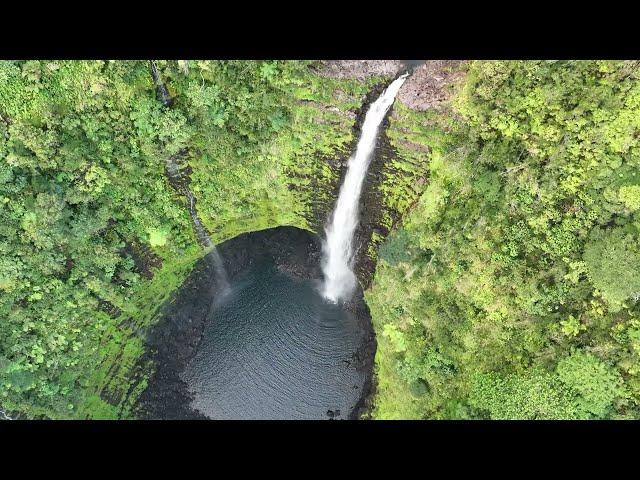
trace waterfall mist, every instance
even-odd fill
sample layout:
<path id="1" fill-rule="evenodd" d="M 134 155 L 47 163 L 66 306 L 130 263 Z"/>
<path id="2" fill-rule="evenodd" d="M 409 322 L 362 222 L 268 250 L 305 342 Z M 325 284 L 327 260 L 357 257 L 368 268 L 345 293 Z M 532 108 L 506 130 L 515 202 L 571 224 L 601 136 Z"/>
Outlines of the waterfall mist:
<path id="1" fill-rule="evenodd" d="M 392 82 L 382 94 L 370 107 L 366 114 L 360 138 L 355 152 L 348 161 L 348 169 L 343 183 L 341 187 L 338 199 L 329 223 L 325 228 L 326 239 L 323 245 L 323 257 L 322 268 L 324 276 L 323 296 L 333 302 L 349 298 L 355 288 L 357 281 L 353 269 L 353 238 L 358 222 L 359 211 L 358 206 L 364 179 L 375 147 L 379 127 L 392 104 L 400 88 L 409 74 L 404 74 Z"/>

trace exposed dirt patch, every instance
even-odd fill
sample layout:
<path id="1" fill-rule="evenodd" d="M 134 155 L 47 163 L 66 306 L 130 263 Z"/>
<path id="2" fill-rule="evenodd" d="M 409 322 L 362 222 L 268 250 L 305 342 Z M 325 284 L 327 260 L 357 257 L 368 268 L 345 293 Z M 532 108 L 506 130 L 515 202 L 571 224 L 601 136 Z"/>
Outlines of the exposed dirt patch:
<path id="1" fill-rule="evenodd" d="M 338 107 L 334 106 L 330 106 L 319 103 L 312 100 L 301 100 L 301 102 L 309 106 L 311 106 L 321 111 L 330 113 L 338 115 L 346 118 L 352 121 L 356 119 L 356 115 L 352 110 L 341 111 Z M 322 119 L 315 121 L 319 121 L 319 123 L 323 123 Z"/>
<path id="2" fill-rule="evenodd" d="M 155 254 L 149 246 L 137 241 L 133 242 L 129 242 L 119 235 L 119 238 L 125 243 L 124 247 L 120 250 L 120 254 L 125 257 L 129 257 L 133 259 L 134 263 L 134 271 L 142 276 L 146 279 L 152 279 L 154 275 L 154 270 L 161 268 L 162 264 L 162 258 Z"/>
<path id="3" fill-rule="evenodd" d="M 430 154 L 432 150 L 430 146 L 424 144 L 418 143 L 405 139 L 397 139 L 396 142 L 401 145 L 411 150 L 427 154 Z"/>
<path id="4" fill-rule="evenodd" d="M 432 109 L 441 110 L 451 96 L 453 89 L 453 85 L 464 77 L 464 69 L 467 61 L 459 60 L 430 60 L 417 67 L 403 85 L 398 94 L 398 99 L 407 106 L 413 109 L 421 111 Z"/>
<path id="5" fill-rule="evenodd" d="M 108 314 L 112 318 L 117 318 L 122 313 L 120 308 L 119 308 L 112 303 L 97 296 L 98 302 L 98 308 L 102 311 Z"/>

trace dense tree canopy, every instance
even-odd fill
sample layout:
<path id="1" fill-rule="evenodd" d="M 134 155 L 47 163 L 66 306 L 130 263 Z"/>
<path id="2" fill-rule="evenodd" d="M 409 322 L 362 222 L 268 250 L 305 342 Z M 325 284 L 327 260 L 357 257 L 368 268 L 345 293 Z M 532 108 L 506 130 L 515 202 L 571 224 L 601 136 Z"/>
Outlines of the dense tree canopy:
<path id="1" fill-rule="evenodd" d="M 636 62 L 590 61 L 473 62 L 447 114 L 415 116 L 415 125 L 429 125 L 434 131 L 452 131 L 435 145 L 430 164 L 430 182 L 416 207 L 383 248 L 374 286 L 368 297 L 378 329 L 394 335 L 379 337 L 378 369 L 380 385 L 374 416 L 385 418 L 638 418 L 640 395 L 638 327 L 640 323 L 640 236 L 637 197 L 640 180 L 640 84 Z M 419 392 L 413 388 L 417 379 L 425 385 Z"/>
<path id="2" fill-rule="evenodd" d="M 387 228 L 392 224 L 390 212 L 409 212 L 381 248 L 373 286 L 366 292 L 378 338 L 376 418 L 640 418 L 640 82 L 637 62 L 604 61 L 473 61 L 446 110 L 418 112 L 396 102 L 387 133 L 398 155 L 384 172 L 380 191 L 385 207 L 380 215 Z M 203 223 L 216 243 L 243 232 L 285 224 L 310 229 L 319 204 L 332 202 L 340 171 L 331 161 L 353 141 L 354 111 L 380 77 L 365 81 L 329 79 L 313 74 L 308 62 L 268 61 L 157 61 L 157 71 L 174 101 L 170 107 L 158 100 L 148 61 L 32 61 L 0 61 L 0 407 L 27 417 L 115 418 L 131 416 L 131 403 L 145 386 L 144 373 L 139 371 L 146 329 L 153 323 L 157 309 L 177 287 L 204 250 L 197 244 L 185 199 L 171 188 L 164 173 L 167 157 L 176 156 L 186 171 Z M 382 235 L 371 240 L 372 259 Z"/>

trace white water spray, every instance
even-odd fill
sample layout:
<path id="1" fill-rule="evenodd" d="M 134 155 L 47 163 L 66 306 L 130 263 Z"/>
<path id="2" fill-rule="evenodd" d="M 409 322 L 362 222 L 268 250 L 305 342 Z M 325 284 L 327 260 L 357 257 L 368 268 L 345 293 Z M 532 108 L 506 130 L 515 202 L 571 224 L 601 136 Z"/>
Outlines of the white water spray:
<path id="1" fill-rule="evenodd" d="M 404 74 L 394 81 L 370 107 L 366 114 L 360 138 L 355 152 L 348 161 L 348 168 L 330 223 L 325 228 L 326 240 L 323 245 L 324 254 L 322 267 L 324 278 L 323 296 L 333 302 L 348 298 L 354 290 L 357 282 L 353 269 L 353 238 L 358 222 L 358 206 L 363 183 L 376 143 L 379 127 L 399 90 L 409 74 Z"/>

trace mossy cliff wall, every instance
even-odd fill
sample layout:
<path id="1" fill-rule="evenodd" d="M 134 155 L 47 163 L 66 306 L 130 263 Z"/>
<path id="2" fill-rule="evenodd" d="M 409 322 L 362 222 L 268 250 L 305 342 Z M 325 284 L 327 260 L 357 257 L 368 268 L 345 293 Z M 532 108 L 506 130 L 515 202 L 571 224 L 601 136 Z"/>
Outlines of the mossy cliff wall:
<path id="1" fill-rule="evenodd" d="M 320 233 L 335 200 L 367 106 L 403 66 L 397 61 L 292 62 L 286 61 L 157 61 L 54 61 L 0 62 L 0 149 L 5 159 L 0 177 L 3 202 L 0 248 L 7 254 L 0 266 L 0 311 L 8 320 L 0 326 L 0 380 L 3 390 L 0 407 L 18 416 L 62 418 L 129 418 L 132 404 L 146 386 L 148 367 L 140 362 L 146 349 L 146 335 L 160 307 L 182 283 L 197 260 L 205 254 L 194 232 L 186 196 L 167 178 L 167 159 L 176 158 L 195 202 L 199 218 L 215 244 L 244 233 L 288 224 Z M 411 111 L 399 101 L 386 121 L 363 195 L 357 271 L 365 288 L 371 282 L 379 243 L 413 202 L 426 180 L 424 167 L 430 155 L 428 147 L 413 145 L 414 127 Z"/>

